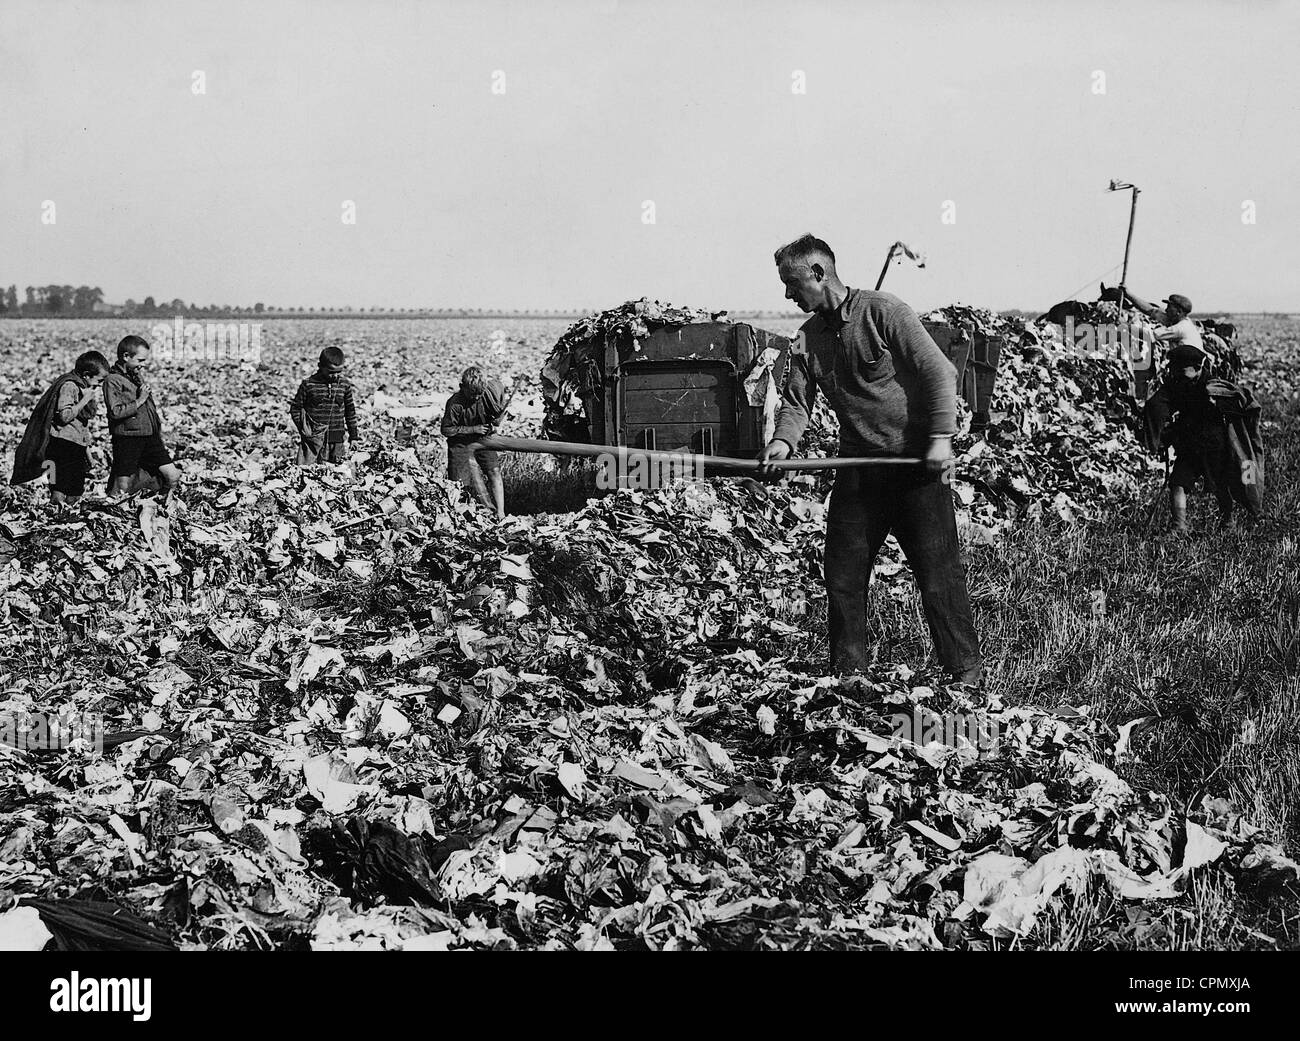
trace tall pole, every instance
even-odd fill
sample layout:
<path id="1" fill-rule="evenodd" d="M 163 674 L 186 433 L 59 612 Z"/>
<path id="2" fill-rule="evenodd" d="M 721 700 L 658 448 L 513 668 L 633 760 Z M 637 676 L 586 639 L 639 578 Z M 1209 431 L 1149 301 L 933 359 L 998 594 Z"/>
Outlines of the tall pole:
<path id="1" fill-rule="evenodd" d="M 1135 222 L 1137 198 L 1140 190 L 1135 184 L 1112 179 L 1108 187 L 1107 191 L 1131 190 L 1132 194 L 1129 220 L 1122 268 L 1117 316 L 1119 325 L 1119 331 L 1122 344 L 1126 334 L 1131 338 L 1132 331 L 1127 325 L 1125 313 L 1127 293 L 1127 275 Z M 1133 376 L 1133 389 L 1136 396 L 1138 392 L 1136 372 Z M 1131 339 L 1129 351 L 1131 357 Z"/>
<path id="2" fill-rule="evenodd" d="M 1132 186 L 1131 208 L 1121 278 L 1121 286 L 1126 288 L 1127 280 L 1127 274 L 1136 213 L 1136 202 L 1140 191 L 1136 186 Z M 1122 288 L 1119 302 L 1121 318 L 1124 311 L 1126 292 Z"/>
<path id="3" fill-rule="evenodd" d="M 1140 190 L 1134 184 L 1113 179 L 1109 183 L 1107 191 L 1112 192 L 1124 190 L 1132 190 L 1131 207 L 1121 277 L 1121 287 L 1127 286 L 1127 274 L 1136 213 L 1136 201 Z M 1120 320 L 1123 319 L 1126 293 L 1121 289 L 1118 302 Z"/>
<path id="4" fill-rule="evenodd" d="M 888 271 L 890 265 L 900 244 L 896 242 L 890 248 L 876 284 L 874 290 L 879 291 Z"/>

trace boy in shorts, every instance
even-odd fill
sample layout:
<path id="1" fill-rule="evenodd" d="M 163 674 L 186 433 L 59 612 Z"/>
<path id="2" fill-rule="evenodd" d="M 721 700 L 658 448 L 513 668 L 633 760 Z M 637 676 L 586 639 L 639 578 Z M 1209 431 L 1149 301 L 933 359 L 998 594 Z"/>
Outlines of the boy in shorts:
<path id="1" fill-rule="evenodd" d="M 180 481 L 180 473 L 162 440 L 160 416 L 152 394 L 152 388 L 143 377 L 151 353 L 149 343 L 139 336 L 129 335 L 121 340 L 117 347 L 117 360 L 104 379 L 103 388 L 112 444 L 112 460 L 109 479 L 109 496 L 120 497 L 129 494 L 137 474 L 143 472 L 155 477 L 165 499 Z"/>
<path id="2" fill-rule="evenodd" d="M 11 485 L 21 484 L 47 473 L 51 482 L 51 498 L 56 503 L 73 504 L 84 494 L 89 465 L 90 421 L 96 413 L 100 387 L 109 368 L 108 360 L 96 350 L 78 356 L 73 371 L 58 378 L 37 403 L 15 456 L 15 463 Z"/>

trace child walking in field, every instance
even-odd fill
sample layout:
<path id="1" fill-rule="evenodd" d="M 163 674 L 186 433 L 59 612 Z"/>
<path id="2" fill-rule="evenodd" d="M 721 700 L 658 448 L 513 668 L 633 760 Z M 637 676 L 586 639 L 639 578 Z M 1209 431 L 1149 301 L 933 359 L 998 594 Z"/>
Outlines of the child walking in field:
<path id="1" fill-rule="evenodd" d="M 337 464 L 346 461 L 348 455 L 344 437 L 355 443 L 359 437 L 353 385 L 345 378 L 346 356 L 340 348 L 328 347 L 320 353 L 317 372 L 301 383 L 290 407 L 290 416 L 299 434 L 297 462 L 300 466 L 322 463 Z"/>
<path id="2" fill-rule="evenodd" d="M 100 387 L 109 368 L 108 360 L 96 350 L 79 355 L 72 371 L 59 377 L 40 399 L 34 409 L 16 453 L 10 485 L 25 483 L 47 473 L 51 482 L 51 497 L 54 502 L 72 504 L 84 494 L 89 465 L 90 421 L 96 413 Z"/>
<path id="3" fill-rule="evenodd" d="M 448 442 L 448 470 L 450 478 L 469 484 L 478 499 L 501 519 L 505 517 L 504 493 L 499 454 L 491 449 L 472 450 L 471 446 L 477 440 L 492 433 L 505 411 L 507 401 L 503 385 L 496 379 L 486 378 L 478 367 L 469 367 L 462 374 L 460 387 L 448 400 L 440 429 Z"/>
<path id="4" fill-rule="evenodd" d="M 1175 458 L 1169 478 L 1172 530 L 1180 535 L 1188 532 L 1187 497 L 1201 479 L 1217 500 L 1221 528 L 1228 526 L 1238 505 L 1244 509 L 1248 524 L 1254 522 L 1261 513 L 1263 485 L 1263 447 L 1258 431 L 1260 409 L 1247 389 L 1229 381 L 1209 378 L 1206 352 L 1191 344 L 1178 344 L 1169 350 L 1167 372 L 1161 386 L 1143 407 L 1148 447 L 1163 454 L 1172 446 Z"/>
<path id="5" fill-rule="evenodd" d="M 164 497 L 168 496 L 180 481 L 180 472 L 162 440 L 162 424 L 151 386 L 143 379 L 151 354 L 150 344 L 140 336 L 127 335 L 117 345 L 117 360 L 104 378 L 103 390 L 112 444 L 112 460 L 109 478 L 109 495 L 117 497 L 129 494 L 142 472 L 155 478 Z"/>

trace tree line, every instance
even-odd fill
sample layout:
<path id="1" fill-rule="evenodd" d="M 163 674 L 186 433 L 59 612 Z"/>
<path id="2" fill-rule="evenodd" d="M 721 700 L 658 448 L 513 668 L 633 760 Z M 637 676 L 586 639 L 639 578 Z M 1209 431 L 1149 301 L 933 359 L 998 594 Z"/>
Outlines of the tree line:
<path id="1" fill-rule="evenodd" d="M 105 303 L 103 290 L 99 287 L 56 285 L 25 287 L 24 299 L 20 301 L 16 284 L 5 289 L 0 285 L 0 317 L 124 315 L 139 317 L 169 317 L 180 316 L 320 314 L 325 315 L 430 315 L 444 317 L 476 317 L 571 316 L 579 312 L 564 310 L 515 310 L 454 308 L 334 307 L 281 306 L 259 302 L 251 306 L 188 303 L 180 298 L 159 302 L 151 295 L 138 302 L 130 298 L 120 305 Z"/>
<path id="2" fill-rule="evenodd" d="M 36 315 L 57 314 L 94 314 L 103 304 L 104 291 L 98 287 L 62 285 L 51 284 L 46 286 L 25 286 L 25 300 L 20 303 L 16 285 L 11 285 L 6 289 L 0 287 L 0 313 Z"/>
<path id="3" fill-rule="evenodd" d="M 149 295 L 139 302 L 129 299 L 120 305 L 105 303 L 103 290 L 98 287 L 62 285 L 26 286 L 21 302 L 16 284 L 6 289 L 0 284 L 0 317 L 94 316 L 99 315 L 170 318 L 177 316 L 210 317 L 230 315 L 317 315 L 340 316 L 385 315 L 456 317 L 549 317 L 561 318 L 578 317 L 598 309 L 518 309 L 512 310 L 492 308 L 362 307 L 345 306 L 327 307 L 280 306 L 258 302 L 251 306 L 188 303 L 181 299 L 157 301 Z M 735 311 L 750 317 L 790 317 L 784 312 L 750 311 Z"/>

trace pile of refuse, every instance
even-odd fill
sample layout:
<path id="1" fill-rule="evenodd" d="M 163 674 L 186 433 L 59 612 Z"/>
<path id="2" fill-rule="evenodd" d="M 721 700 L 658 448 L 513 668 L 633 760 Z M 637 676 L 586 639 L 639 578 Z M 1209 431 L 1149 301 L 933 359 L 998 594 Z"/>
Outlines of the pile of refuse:
<path id="1" fill-rule="evenodd" d="M 1016 520 L 1055 517 L 1067 523 L 1098 515 L 1120 498 L 1133 497 L 1163 466 L 1145 452 L 1140 440 L 1140 406 L 1133 395 L 1132 372 L 1126 359 L 1113 347 L 1081 352 L 1064 344 L 1062 328 L 1047 322 L 1030 322 L 963 305 L 952 305 L 925 315 L 980 336 L 999 339 L 1002 345 L 987 425 L 977 433 L 970 430 L 970 411 L 959 401 L 959 434 L 954 443 L 957 460 L 954 490 L 960 516 L 974 540 L 987 541 Z M 1093 317 L 1102 322 L 1107 304 L 1099 304 Z"/>
<path id="2" fill-rule="evenodd" d="M 1065 344 L 1063 328 L 1044 321 L 1029 322 L 958 303 L 930 312 L 923 317 L 963 329 L 969 337 L 996 338 L 1003 344 L 987 426 L 972 431 L 971 411 L 960 399 L 955 491 L 960 523 L 975 541 L 992 541 L 1013 522 L 1051 517 L 1070 523 L 1101 513 L 1120 496 L 1131 496 L 1163 468 L 1140 444 L 1140 411 L 1128 362 L 1113 346 L 1082 351 Z M 593 396 L 604 392 L 600 376 L 605 336 L 644 337 L 657 328 L 720 319 L 726 313 L 673 307 L 642 299 L 585 318 L 569 328 L 553 348 L 541 376 L 547 412 L 541 436 L 559 440 L 588 440 L 587 421 Z M 836 454 L 839 426 L 823 395 L 819 395 L 800 452 L 811 458 Z M 1114 304 L 1081 305 L 1098 324 L 1117 320 Z M 830 474 L 813 483 L 825 494 Z M 1133 324 L 1150 323 L 1137 314 Z"/>
<path id="3" fill-rule="evenodd" d="M 1043 917 L 1099 886 L 1121 901 L 1177 901 L 1198 874 L 1228 872 L 1243 885 L 1266 887 L 1296 876 L 1297 866 L 1220 800 L 1178 813 L 1163 796 L 1131 788 L 1116 775 L 1139 724 L 1114 729 L 1089 712 L 985 703 L 900 665 L 877 670 L 870 691 L 850 697 L 793 654 L 819 595 L 823 503 L 793 487 L 717 481 L 610 495 L 571 515 L 490 521 L 414 452 L 378 441 L 338 470 L 271 467 L 256 482 L 212 467 L 178 502 L 92 503 L 54 514 L 26 488 L 0 501 L 0 637 L 6 645 L 0 696 L 0 945 L 42 947 L 97 936 L 98 946 L 319 949 L 841 947 L 966 948 L 1033 942 Z M 105 906 L 116 908 L 117 933 L 95 932 Z"/>

